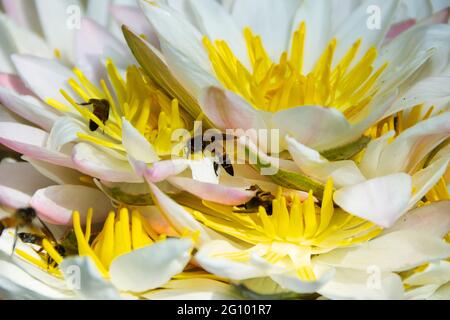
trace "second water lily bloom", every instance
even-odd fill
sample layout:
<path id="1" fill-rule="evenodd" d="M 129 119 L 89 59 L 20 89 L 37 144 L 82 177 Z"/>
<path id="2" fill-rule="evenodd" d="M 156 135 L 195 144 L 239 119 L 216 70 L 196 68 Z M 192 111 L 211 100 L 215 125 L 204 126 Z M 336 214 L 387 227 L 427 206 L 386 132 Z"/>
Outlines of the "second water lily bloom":
<path id="1" fill-rule="evenodd" d="M 283 138 L 288 133 L 305 145 L 324 152 L 354 142 L 370 127 L 378 121 L 398 111 L 411 107 L 409 97 L 414 96 L 414 103 L 427 103 L 441 96 L 436 92 L 426 97 L 421 94 L 416 85 L 432 81 L 436 87 L 445 86 L 448 60 L 450 30 L 448 25 L 417 25 L 383 46 L 383 41 L 394 20 L 399 1 L 364 1 L 336 26 L 331 14 L 332 1 L 236 1 L 227 7 L 216 2 L 207 1 L 187 1 L 183 8 L 175 7 L 164 1 L 141 1 L 141 7 L 158 34 L 165 63 L 179 81 L 199 103 L 203 111 L 216 126 L 222 129 L 279 129 Z M 369 5 L 378 7 L 383 22 L 379 28 L 370 28 L 366 25 L 368 18 L 366 10 Z M 141 58 L 134 52 L 139 62 L 150 70 L 161 68 Z M 274 22 L 269 27 L 259 21 L 266 18 Z M 283 139 L 281 147 L 286 147 Z M 446 59 L 438 61 L 443 55 Z"/>
<path id="2" fill-rule="evenodd" d="M 81 226 L 80 213 L 73 212 L 73 231 L 67 231 L 65 236 L 56 243 L 51 239 L 44 238 L 40 244 L 27 244 L 20 241 L 13 256 L 9 256 L 14 236 L 13 229 L 6 229 L 0 240 L 1 247 L 0 260 L 2 267 L 1 283 L 9 281 L 14 290 L 10 290 L 9 294 L 14 293 L 16 297 L 29 297 L 49 299 L 96 298 L 106 299 L 137 298 L 153 289 L 164 286 L 173 277 L 183 272 L 191 257 L 193 241 L 190 237 L 178 238 L 168 238 L 157 233 L 141 213 L 123 208 L 116 213 L 111 211 L 101 231 L 92 225 L 93 209 L 87 213 L 84 231 Z M 4 272 L 13 272 L 16 276 L 7 277 Z M 34 275 L 37 279 L 30 280 Z"/>

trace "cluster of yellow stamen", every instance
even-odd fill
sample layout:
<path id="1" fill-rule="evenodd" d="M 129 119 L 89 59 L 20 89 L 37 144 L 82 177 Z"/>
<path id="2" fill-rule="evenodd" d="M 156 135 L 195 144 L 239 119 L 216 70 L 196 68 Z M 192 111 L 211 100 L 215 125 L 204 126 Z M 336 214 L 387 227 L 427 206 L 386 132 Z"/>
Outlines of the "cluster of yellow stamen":
<path id="1" fill-rule="evenodd" d="M 355 59 L 361 44 L 361 40 L 357 41 L 337 64 L 333 67 L 333 59 L 337 42 L 335 38 L 331 41 L 311 72 L 304 74 L 303 69 L 305 49 L 306 27 L 303 22 L 293 36 L 290 55 L 286 51 L 282 54 L 278 63 L 273 62 L 267 53 L 259 36 L 253 35 L 250 29 L 246 28 L 244 32 L 251 67 L 251 71 L 235 56 L 225 41 L 218 40 L 213 43 L 205 36 L 203 43 L 208 52 L 212 66 L 218 78 L 226 88 L 241 95 L 256 108 L 268 111 L 274 112 L 284 109 L 305 105 L 317 105 L 335 108 L 342 112 L 350 119 L 368 104 L 376 91 L 376 82 L 388 64 L 385 64 L 375 71 L 373 65 L 378 53 L 375 48 L 370 48 L 359 61 L 355 63 Z"/>
<path id="2" fill-rule="evenodd" d="M 339 247 L 348 246 L 367 241 L 378 235 L 382 229 L 367 221 L 349 214 L 339 209 L 335 209 L 333 203 L 333 183 L 330 179 L 326 185 L 321 206 L 316 205 L 312 192 L 310 192 L 308 197 L 303 203 L 296 195 L 290 202 L 280 192 L 272 204 L 272 215 L 268 214 L 264 208 L 260 207 L 257 213 L 243 214 L 233 212 L 212 204 L 207 205 L 216 210 L 217 214 L 194 212 L 195 218 L 207 226 L 225 234 L 232 236 L 253 246 L 248 250 L 225 254 L 221 254 L 222 257 L 240 261 L 248 261 L 252 252 L 256 251 L 269 262 L 276 263 L 287 258 L 292 259 L 294 264 L 298 264 L 297 269 L 299 277 L 307 281 L 314 280 L 312 268 L 309 264 L 310 255 L 323 253 Z M 299 264 L 292 256 L 292 247 L 304 254 L 306 259 Z"/>
<path id="3" fill-rule="evenodd" d="M 47 99 L 47 103 L 53 107 L 67 114 L 78 114 L 88 122 L 92 121 L 100 127 L 96 132 L 79 133 L 78 138 L 102 146 L 120 151 L 125 151 L 122 142 L 122 116 L 126 119 L 153 145 L 160 156 L 170 155 L 172 148 L 171 134 L 175 130 L 186 126 L 181 118 L 177 99 L 171 100 L 157 88 L 155 84 L 136 66 L 129 67 L 126 72 L 126 79 L 123 78 L 113 62 L 109 59 L 106 63 L 106 69 L 113 93 L 104 79 L 100 80 L 100 88 L 93 84 L 78 68 L 73 70 L 76 77 L 68 80 L 69 85 L 77 97 L 73 97 L 64 90 L 60 91 L 69 104 L 66 104 L 54 99 Z M 110 117 L 104 124 L 94 113 L 92 108 L 80 105 L 80 103 L 89 103 L 90 99 L 107 100 L 110 106 Z"/>
<path id="4" fill-rule="evenodd" d="M 105 222 L 102 230 L 91 243 L 90 239 L 91 235 L 91 228 L 89 215 L 87 220 L 85 233 L 82 230 L 79 213 L 75 211 L 73 214 L 73 225 L 78 245 L 79 256 L 90 256 L 104 276 L 108 276 L 108 270 L 113 260 L 119 256 L 152 244 L 156 241 L 165 239 L 165 235 L 158 235 L 153 229 L 148 222 L 139 212 L 135 210 L 131 212 L 131 220 L 129 210 L 125 208 L 121 208 L 118 215 L 114 212 L 110 212 Z"/>

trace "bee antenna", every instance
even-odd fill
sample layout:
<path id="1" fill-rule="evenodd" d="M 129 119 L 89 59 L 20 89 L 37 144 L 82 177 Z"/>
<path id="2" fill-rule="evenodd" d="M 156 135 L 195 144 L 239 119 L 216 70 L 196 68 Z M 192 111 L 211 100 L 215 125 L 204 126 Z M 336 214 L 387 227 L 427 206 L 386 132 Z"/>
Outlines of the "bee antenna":
<path id="1" fill-rule="evenodd" d="M 17 243 L 18 237 L 19 226 L 16 226 L 15 229 L 14 241 L 13 243 L 11 255 L 12 257 L 14 254 Z"/>

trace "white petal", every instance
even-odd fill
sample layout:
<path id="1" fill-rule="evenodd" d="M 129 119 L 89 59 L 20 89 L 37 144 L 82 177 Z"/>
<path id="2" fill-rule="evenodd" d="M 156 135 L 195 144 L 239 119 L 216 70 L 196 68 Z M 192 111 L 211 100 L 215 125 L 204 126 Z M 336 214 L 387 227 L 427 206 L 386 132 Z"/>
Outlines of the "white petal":
<path id="1" fill-rule="evenodd" d="M 396 300 L 404 298 L 404 293 L 402 281 L 400 277 L 393 273 L 372 273 L 370 268 L 367 272 L 355 270 L 337 268 L 334 278 L 317 291 L 326 298 L 338 300 L 347 300 L 351 299 L 362 300 Z"/>
<path id="2" fill-rule="evenodd" d="M 206 0 L 189 0 L 188 2 L 195 18 L 197 23 L 196 24 L 200 30 L 200 32 L 208 37 L 211 41 L 218 40 L 224 40 L 229 44 L 230 48 L 239 60 L 246 65 L 248 65 L 248 56 L 242 30 L 238 27 L 233 19 L 223 6 L 214 1 Z"/>
<path id="3" fill-rule="evenodd" d="M 83 14 L 81 2 L 78 0 L 48 0 L 44 1 L 35 1 L 36 7 L 40 18 L 42 29 L 49 44 L 55 49 L 59 49 L 64 59 L 69 61 L 73 61 L 73 56 L 74 33 L 79 26 L 80 15 Z"/>
<path id="4" fill-rule="evenodd" d="M 112 263 L 110 269 L 111 282 L 119 289 L 124 291 L 141 292 L 147 291 L 161 286 L 165 284 L 174 276 L 181 273 L 191 258 L 191 251 L 193 247 L 193 242 L 189 239 L 175 239 L 171 238 L 140 249 L 135 250 L 130 253 L 117 257 Z"/>
<path id="5" fill-rule="evenodd" d="M 400 230 L 414 230 L 418 232 L 426 232 L 443 238 L 450 230 L 450 201 L 444 201 L 440 202 L 435 202 L 410 211 L 397 221 L 395 225 L 384 232 L 388 233 Z"/>
<path id="6" fill-rule="evenodd" d="M 335 32 L 335 36 L 338 42 L 335 55 L 336 61 L 340 61 L 345 54 L 358 39 L 362 39 L 362 43 L 358 53 L 355 59 L 361 58 L 370 47 L 378 47 L 382 42 L 390 27 L 399 2 L 398 0 L 387 1 L 383 0 L 367 0 L 362 3 L 344 22 Z M 378 18 L 378 26 L 376 22 Z"/>
<path id="7" fill-rule="evenodd" d="M 235 1 L 232 11 L 232 14 L 240 28 L 250 27 L 252 31 L 255 35 L 260 35 L 263 43 L 269 55 L 274 61 L 278 61 L 282 52 L 287 50 L 289 46 L 290 34 L 293 17 L 300 3 L 295 0 L 287 0 L 283 1 L 273 0 L 247 0 L 245 1 Z"/>
<path id="8" fill-rule="evenodd" d="M 5 107 L 19 115 L 23 118 L 37 125 L 46 130 L 50 130 L 50 129 L 59 116 L 51 108 L 44 104 L 34 97 L 30 96 L 26 96 L 20 95 L 8 89 L 0 87 L 0 100 Z"/>
<path id="9" fill-rule="evenodd" d="M 447 158 L 442 158 L 434 162 L 426 168 L 421 170 L 413 175 L 412 180 L 415 192 L 411 198 L 409 204 L 409 208 L 413 208 L 416 204 L 424 195 L 438 183 L 440 178 L 444 175 L 447 169 L 450 160 L 450 156 L 445 157 Z"/>
<path id="10" fill-rule="evenodd" d="M 269 116 L 255 109 L 239 96 L 230 91 L 221 89 L 217 87 L 208 87 L 201 91 L 199 100 L 203 111 L 208 118 L 220 129 L 241 129 L 245 130 L 252 129 L 265 128 L 266 126 L 264 118 Z"/>
<path id="11" fill-rule="evenodd" d="M 317 263 L 321 263 L 337 267 L 365 270 L 376 268 L 380 271 L 397 272 L 408 270 L 428 262 L 444 259 L 450 256 L 450 246 L 440 237 L 423 232 L 418 232 L 414 230 L 401 230 L 384 235 L 356 247 L 337 249 L 331 252 L 317 256 L 313 261 Z"/>
<path id="12" fill-rule="evenodd" d="M 76 169 L 84 173 L 103 180 L 111 182 L 143 182 L 142 178 L 137 176 L 128 162 L 123 160 L 118 159 L 99 149 L 86 143 L 78 143 L 73 149 L 72 160 Z"/>
<path id="13" fill-rule="evenodd" d="M 321 156 L 320 153 L 303 145 L 291 137 L 287 136 L 286 139 L 288 145 L 288 149 L 293 159 L 302 171 L 309 176 L 314 178 L 319 181 L 326 182 L 329 177 L 332 177 L 337 188 L 360 183 L 366 180 L 354 162 L 350 160 L 331 162 Z"/>
<path id="14" fill-rule="evenodd" d="M 373 178 L 377 176 L 377 171 L 380 157 L 383 151 L 387 146 L 389 144 L 389 140 L 395 135 L 395 131 L 391 131 L 378 138 L 373 140 L 368 144 L 367 148 L 364 153 L 363 157 L 359 166 L 364 175 L 368 178 Z"/>
<path id="15" fill-rule="evenodd" d="M 379 176 L 402 171 L 407 172 L 416 166 L 419 162 L 423 160 L 425 156 L 445 139 L 450 133 L 450 111 L 421 122 L 403 132 L 391 143 L 384 148 L 379 160 L 379 164 L 377 172 Z"/>
<path id="16" fill-rule="evenodd" d="M 52 288 L 40 281 L 34 278 L 15 265 L 3 259 L 0 259 L 0 292 L 7 295 L 8 298 L 13 299 L 65 299 L 71 297 L 60 291 Z"/>
<path id="17" fill-rule="evenodd" d="M 102 222 L 108 214 L 112 208 L 110 201 L 103 193 L 96 189 L 84 186 L 70 185 L 64 185 L 60 186 L 53 186 L 38 190 L 33 196 L 29 204 L 35 208 L 39 215 L 43 220 L 56 225 L 72 225 L 72 212 L 77 210 L 83 217 L 87 212 L 91 207 L 94 211 L 93 221 L 98 222 Z"/>
<path id="18" fill-rule="evenodd" d="M 428 298 L 431 300 L 449 300 L 450 298 L 450 282 L 445 285 L 441 287 L 430 297 Z"/>
<path id="19" fill-rule="evenodd" d="M 137 160 L 142 161 L 146 163 L 152 163 L 160 160 L 154 148 L 146 138 L 132 125 L 124 118 L 122 118 L 122 143 L 126 150 L 128 155 Z"/>
<path id="20" fill-rule="evenodd" d="M 261 277 L 266 275 L 263 270 L 249 263 L 234 261 L 225 257 L 221 257 L 220 255 L 226 253 L 235 253 L 241 251 L 241 250 L 233 246 L 230 242 L 221 240 L 215 240 L 203 245 L 195 256 L 196 261 L 206 270 L 209 272 L 219 276 L 229 278 L 235 280 L 242 280 Z"/>
<path id="21" fill-rule="evenodd" d="M 404 280 L 405 284 L 413 286 L 417 286 L 433 284 L 440 286 L 450 281 L 450 262 L 443 260 L 442 261 L 431 263 L 423 270 L 415 273 L 406 279 Z"/>
<path id="22" fill-rule="evenodd" d="M 450 100 L 450 90 L 446 84 L 450 82 L 450 76 L 436 76 L 426 78 L 413 85 L 410 89 L 395 101 L 391 111 L 392 113 L 408 109 L 423 103 L 427 106 L 431 106 L 432 105 L 436 107 L 441 106 L 446 106 Z"/>
<path id="23" fill-rule="evenodd" d="M 24 55 L 13 55 L 12 58 L 19 74 L 25 83 L 41 100 L 52 98 L 64 101 L 64 97 L 58 92 L 62 89 L 69 93 L 73 93 L 67 82 L 71 78 L 74 76 L 71 70 L 60 63 L 56 60 L 52 60 Z"/>
<path id="24" fill-rule="evenodd" d="M 106 52 L 110 51 L 114 52 L 114 62 L 120 65 L 123 60 L 128 60 L 132 62 L 129 52 L 123 43 L 113 36 L 108 30 L 89 19 L 83 19 L 81 22 L 81 28 L 76 32 L 75 41 L 75 63 L 85 74 L 88 79 L 92 79 L 101 75 L 103 66 L 102 63 L 102 58 Z"/>
<path id="25" fill-rule="evenodd" d="M 106 281 L 100 273 L 91 258 L 78 256 L 76 257 L 65 258 L 59 267 L 63 273 L 68 286 L 78 294 L 79 298 L 86 299 L 113 300 L 120 299 L 119 293 L 110 282 Z"/>
<path id="26" fill-rule="evenodd" d="M 29 164 L 24 162 L 19 162 L 17 163 L 4 163 L 0 164 L 0 176 L 2 177 L 0 183 L 0 203 L 8 207 L 19 208 L 28 207 L 31 196 L 37 190 L 52 185 L 52 181 L 44 177 Z"/>
<path id="27" fill-rule="evenodd" d="M 244 188 L 235 188 L 221 184 L 205 183 L 193 179 L 182 177 L 172 177 L 167 180 L 178 188 L 188 192 L 200 198 L 200 199 L 233 206 L 242 204 L 247 202 L 254 197 L 255 193 Z"/>
<path id="28" fill-rule="evenodd" d="M 147 40 L 151 43 L 154 47 L 159 48 L 159 41 L 156 34 L 155 30 L 153 28 L 148 22 L 145 16 L 142 11 L 137 8 L 129 6 L 123 5 L 112 5 L 111 9 L 111 13 L 119 25 L 124 25 L 128 26 L 131 30 L 137 34 L 145 35 Z"/>
<path id="29" fill-rule="evenodd" d="M 344 210 L 354 215 L 370 221 L 383 227 L 390 227 L 406 211 L 411 197 L 412 183 L 411 176 L 402 173 L 372 179 L 362 183 L 337 190 L 334 194 L 334 201 Z"/>
<path id="30" fill-rule="evenodd" d="M 296 31 L 301 23 L 304 22 L 306 27 L 305 52 L 303 60 L 303 73 L 308 74 L 313 68 L 320 58 L 326 47 L 330 39 L 332 15 L 336 14 L 332 10 L 332 5 L 331 1 L 325 1 L 305 0 L 297 11 L 292 27 L 292 32 Z"/>
<path id="31" fill-rule="evenodd" d="M 209 60 L 202 44 L 202 34 L 184 18 L 174 10 L 165 6 L 161 9 L 162 5 L 158 7 L 145 1 L 141 0 L 140 3 L 143 11 L 147 18 L 156 30 L 161 41 L 165 41 L 178 51 L 184 53 L 186 57 L 201 68 L 206 71 L 210 70 Z"/>
<path id="32" fill-rule="evenodd" d="M 161 289 L 152 291 L 143 295 L 144 298 L 152 300 L 233 300 L 240 299 L 240 297 L 232 286 L 223 282 L 210 279 L 196 278 L 191 279 L 173 280 L 168 283 Z"/>
<path id="33" fill-rule="evenodd" d="M 9 17 L 18 25 L 33 31 L 38 32 L 40 25 L 36 10 L 34 3 L 27 0 L 2 0 L 4 10 Z"/>
<path id="34" fill-rule="evenodd" d="M 303 106 L 280 111 L 274 114 L 272 119 L 273 123 L 273 128 L 280 129 L 280 137 L 290 135 L 303 144 L 320 151 L 333 148 L 341 143 L 343 138 L 350 132 L 350 124 L 341 112 L 335 109 L 316 106 Z"/>
<path id="35" fill-rule="evenodd" d="M 48 138 L 48 134 L 42 130 L 21 124 L 8 122 L 0 122 L 0 143 L 8 147 L 13 150 L 31 158 L 40 160 L 54 164 L 69 167 L 73 167 L 70 157 L 63 153 L 50 150 L 45 147 Z"/>

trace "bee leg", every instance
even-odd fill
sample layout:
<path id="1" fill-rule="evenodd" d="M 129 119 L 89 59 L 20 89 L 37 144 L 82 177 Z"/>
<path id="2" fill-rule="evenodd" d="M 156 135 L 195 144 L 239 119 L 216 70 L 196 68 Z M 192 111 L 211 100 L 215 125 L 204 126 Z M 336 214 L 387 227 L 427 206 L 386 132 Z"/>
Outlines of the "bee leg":
<path id="1" fill-rule="evenodd" d="M 19 226 L 16 226 L 15 231 L 14 240 L 12 248 L 11 256 L 15 255 L 14 254 L 17 243 L 18 237 Z"/>
<path id="2" fill-rule="evenodd" d="M 1 223 L 0 224 L 0 237 L 2 236 L 4 229 L 5 231 L 5 226 Z"/>
<path id="3" fill-rule="evenodd" d="M 219 164 L 216 162 L 213 163 L 214 171 L 215 173 L 218 178 L 218 174 Z"/>

